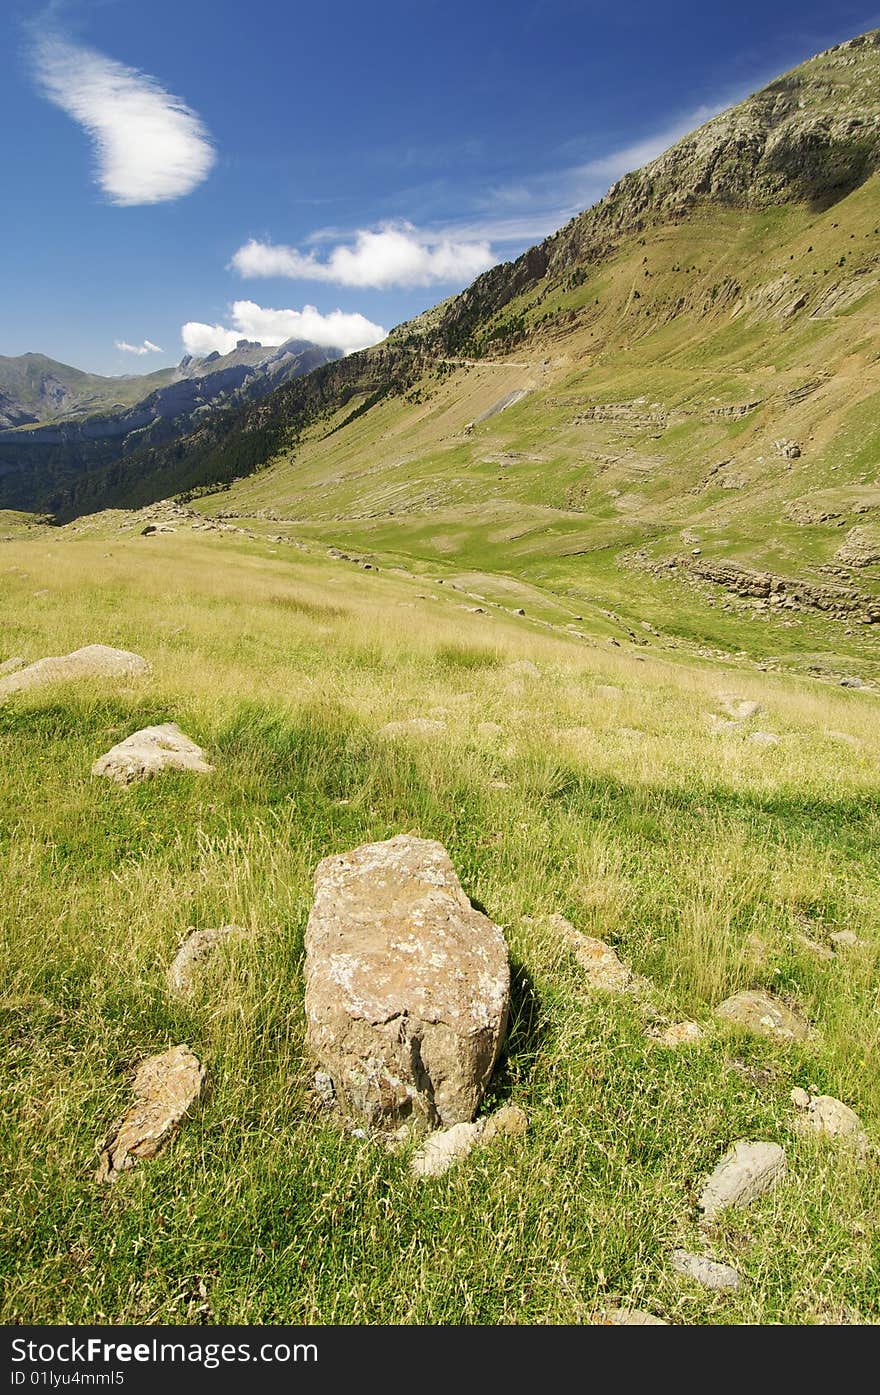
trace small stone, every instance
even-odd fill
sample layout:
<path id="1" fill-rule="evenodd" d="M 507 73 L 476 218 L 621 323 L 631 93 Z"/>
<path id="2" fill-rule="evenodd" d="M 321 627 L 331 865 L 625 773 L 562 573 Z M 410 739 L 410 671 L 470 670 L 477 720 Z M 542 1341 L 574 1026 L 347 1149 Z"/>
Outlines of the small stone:
<path id="1" fill-rule="evenodd" d="M 187 737 L 175 723 L 169 723 L 158 726 L 145 728 L 124 739 L 95 761 L 91 773 L 97 776 L 105 776 L 122 785 L 127 785 L 144 780 L 168 769 L 204 774 L 211 773 L 213 768 L 205 759 L 203 750 Z"/>
<path id="2" fill-rule="evenodd" d="M 736 1270 L 729 1265 L 715 1261 L 710 1258 L 675 1248 L 672 1253 L 671 1260 L 672 1268 L 678 1273 L 695 1281 L 707 1289 L 723 1292 L 736 1292 L 741 1286 L 741 1279 Z"/>
<path id="3" fill-rule="evenodd" d="M 504 1105 L 486 1117 L 479 1146 L 485 1146 L 500 1138 L 509 1138 L 521 1136 L 528 1131 L 528 1117 L 523 1109 L 516 1105 Z"/>
<path id="4" fill-rule="evenodd" d="M 499 736 L 503 734 L 503 727 L 497 723 L 489 721 L 478 724 L 477 729 L 477 734 L 484 739 L 490 739 Z"/>
<path id="5" fill-rule="evenodd" d="M 189 930 L 167 972 L 167 982 L 171 992 L 184 997 L 192 996 L 207 961 L 219 946 L 233 937 L 240 937 L 248 934 L 244 928 L 234 925 L 227 925 L 221 927 Z"/>
<path id="6" fill-rule="evenodd" d="M 473 1122 L 461 1122 L 447 1128 L 438 1130 L 430 1134 L 412 1157 L 411 1170 L 414 1176 L 421 1178 L 435 1178 L 444 1174 L 457 1162 L 469 1155 L 479 1143 L 484 1127 L 484 1120 Z"/>
<path id="7" fill-rule="evenodd" d="M 812 1131 L 823 1137 L 845 1140 L 862 1152 L 866 1151 L 868 1139 L 859 1116 L 848 1106 L 836 1098 L 826 1095 L 807 1096 L 806 1105 L 799 1102 L 805 1091 L 792 1092 L 791 1101 L 806 1112 L 806 1116 L 801 1122 Z"/>
<path id="8" fill-rule="evenodd" d="M 779 737 L 775 734 L 760 731 L 751 733 L 748 739 L 753 744 L 765 747 L 771 747 L 779 745 Z"/>
<path id="9" fill-rule="evenodd" d="M 847 677 L 840 680 L 840 686 L 850 689 L 861 689 L 865 687 L 863 680 L 857 676 Z"/>
<path id="10" fill-rule="evenodd" d="M 513 614 L 517 616 L 524 616 L 526 611 L 522 608 L 517 608 L 513 610 Z"/>
<path id="11" fill-rule="evenodd" d="M 335 1092 L 331 1076 L 327 1072 L 319 1070 L 315 1072 L 313 1080 L 313 1092 L 323 1107 L 327 1109 L 335 1108 L 336 1104 Z"/>
<path id="12" fill-rule="evenodd" d="M 790 1096 L 792 1102 L 797 1108 L 804 1109 L 808 1109 L 810 1104 L 811 1097 L 807 1091 L 801 1087 L 796 1087 L 792 1089 Z"/>
<path id="13" fill-rule="evenodd" d="M 802 933 L 797 933 L 796 940 L 800 946 L 817 959 L 823 962 L 833 962 L 834 958 L 834 953 L 828 946 L 821 943 Z"/>
<path id="14" fill-rule="evenodd" d="M 413 718 L 389 722 L 380 728 L 380 734 L 385 736 L 394 737 L 412 735 L 427 737 L 439 735 L 447 730 L 447 725 L 445 721 L 439 718 L 413 717 Z"/>
<path id="15" fill-rule="evenodd" d="M 853 931 L 848 929 L 831 933 L 830 938 L 833 943 L 840 949 L 853 949 L 866 946 L 866 942 L 858 937 Z"/>
<path id="16" fill-rule="evenodd" d="M 703 1029 L 697 1022 L 685 1020 L 680 1022 L 672 1024 L 664 1029 L 650 1033 L 651 1038 L 659 1044 L 669 1048 L 676 1048 L 682 1045 L 687 1045 L 701 1040 L 705 1034 Z"/>
<path id="17" fill-rule="evenodd" d="M 590 986 L 603 991 L 620 992 L 628 989 L 632 978 L 631 972 L 625 967 L 612 947 L 598 939 L 585 935 L 560 914 L 554 913 L 547 920 L 563 936 L 581 968 L 585 971 Z"/>
<path id="18" fill-rule="evenodd" d="M 605 1310 L 594 1317 L 593 1325 L 668 1325 L 666 1321 L 644 1310 L 624 1308 L 615 1308 Z"/>
<path id="19" fill-rule="evenodd" d="M 97 1180 L 109 1182 L 141 1160 L 155 1157 L 175 1134 L 183 1117 L 200 1096 L 206 1073 L 204 1067 L 187 1045 L 179 1045 L 143 1061 L 137 1072 L 132 1087 L 134 1102 L 102 1148 Z"/>
<path id="20" fill-rule="evenodd" d="M 727 1207 L 744 1207 L 771 1187 L 784 1173 L 786 1166 L 786 1155 L 781 1146 L 773 1143 L 738 1140 L 707 1179 L 698 1204 L 707 1220 L 713 1219 L 716 1214 Z"/>
<path id="21" fill-rule="evenodd" d="M 719 698 L 720 705 L 725 713 L 730 717 L 740 721 L 747 720 L 761 712 L 761 704 L 757 701 L 740 699 L 734 696 L 722 694 Z"/>
<path id="22" fill-rule="evenodd" d="M 809 1025 L 779 999 L 758 990 L 744 990 L 730 997 L 715 1008 L 715 1016 L 758 1034 L 782 1040 L 805 1040 L 810 1032 Z"/>

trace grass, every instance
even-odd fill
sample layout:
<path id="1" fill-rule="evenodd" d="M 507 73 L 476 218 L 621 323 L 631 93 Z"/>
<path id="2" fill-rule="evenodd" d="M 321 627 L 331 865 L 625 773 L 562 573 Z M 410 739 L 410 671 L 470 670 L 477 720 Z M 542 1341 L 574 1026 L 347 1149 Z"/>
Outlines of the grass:
<path id="1" fill-rule="evenodd" d="M 879 1119 L 877 958 L 880 941 L 880 746 L 875 695 L 669 651 L 573 640 L 496 608 L 471 616 L 462 597 L 407 575 L 365 573 L 295 549 L 231 536 L 123 537 L 112 519 L 82 537 L 69 530 L 5 543 L 0 553 L 2 653 L 34 658 L 99 640 L 137 650 L 154 664 L 151 678 L 119 686 L 97 683 L 38 690 L 0 705 L 0 822 L 4 1156 L 2 1318 L 5 1322 L 574 1323 L 615 1302 L 644 1307 L 677 1322 L 813 1323 L 877 1318 L 878 1172 L 798 1133 L 788 1091 L 812 1084 L 853 1104 L 876 1140 Z M 303 1035 L 301 946 L 316 862 L 324 855 L 407 830 L 444 842 L 468 892 L 505 928 L 515 971 L 513 1026 L 486 1107 L 510 1097 L 530 1113 L 528 1135 L 475 1155 L 436 1184 L 416 1184 L 403 1157 L 338 1132 L 313 1111 Z M 146 1055 L 186 1040 L 208 1066 L 208 1093 L 167 1151 L 106 1189 L 93 1180 L 97 1145 L 125 1105 L 133 1067 Z M 694 1206 L 701 1179 L 736 1137 L 778 1139 L 789 1153 L 789 1177 L 776 1191 L 720 1224 L 716 1248 L 745 1278 L 737 1296 L 708 1295 L 669 1272 L 670 1247 L 698 1244 Z M 615 945 L 630 967 L 651 980 L 650 1001 L 670 1017 L 692 1016 L 711 1029 L 698 1046 L 676 1053 L 649 1045 L 638 1000 L 592 993 L 545 917 L 556 910 Z M 172 719 L 206 748 L 216 773 L 203 779 L 171 774 L 126 791 L 88 776 L 93 758 L 136 727 Z M 714 1004 L 744 986 L 768 986 L 799 1006 L 817 1027 L 810 1042 L 787 1047 L 711 1026 Z M 164 971 L 186 926 L 234 922 L 253 933 L 230 947 L 200 997 L 184 1007 L 166 995 Z M 780 735 L 774 749 L 711 733 L 707 717 L 730 688 L 766 708 L 750 725 Z M 434 713 L 447 727 L 429 740 L 383 737 L 385 722 Z M 803 941 L 854 928 L 867 946 L 824 962 Z M 540 667 L 537 679 L 510 669 L 523 657 Z"/>

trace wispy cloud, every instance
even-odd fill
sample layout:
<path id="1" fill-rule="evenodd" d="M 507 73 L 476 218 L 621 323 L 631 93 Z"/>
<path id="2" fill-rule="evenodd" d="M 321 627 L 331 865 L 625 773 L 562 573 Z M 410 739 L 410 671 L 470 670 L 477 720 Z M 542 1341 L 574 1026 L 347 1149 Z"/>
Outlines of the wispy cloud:
<path id="1" fill-rule="evenodd" d="M 305 340 L 321 346 L 338 348 L 345 354 L 370 346 L 385 338 L 388 331 L 357 313 L 348 313 L 338 309 L 324 315 L 313 306 L 305 305 L 301 310 L 267 308 L 247 300 L 234 301 L 230 309 L 231 327 L 190 321 L 182 326 L 181 335 L 186 352 L 198 356 L 217 351 L 223 354 L 231 352 L 242 337 L 269 346 L 279 345 L 290 339 Z"/>
<path id="2" fill-rule="evenodd" d="M 141 345 L 135 345 L 123 340 L 118 340 L 114 341 L 114 347 L 124 352 L 136 355 L 145 355 L 151 353 L 163 353 L 162 348 L 145 338 Z"/>
<path id="3" fill-rule="evenodd" d="M 151 204 L 178 198 L 192 191 L 206 178 L 217 157 L 204 123 L 183 101 L 165 90 L 157 80 L 87 47 L 83 47 L 55 34 L 38 39 L 32 54 L 37 85 L 47 98 L 81 125 L 93 141 L 96 164 L 96 182 L 115 205 Z"/>
<path id="4" fill-rule="evenodd" d="M 230 265 L 244 277 L 279 277 L 319 281 L 360 288 L 422 287 L 439 283 L 465 283 L 498 261 L 487 239 L 465 240 L 419 230 L 408 222 L 383 224 L 378 230 L 359 229 L 352 243 L 336 245 L 322 258 L 312 251 L 303 252 L 294 247 L 250 240 L 235 252 Z"/>

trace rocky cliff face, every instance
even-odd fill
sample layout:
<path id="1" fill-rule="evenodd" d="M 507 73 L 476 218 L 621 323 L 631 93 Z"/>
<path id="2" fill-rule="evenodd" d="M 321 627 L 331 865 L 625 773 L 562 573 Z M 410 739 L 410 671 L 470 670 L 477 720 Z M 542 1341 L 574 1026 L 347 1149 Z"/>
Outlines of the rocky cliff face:
<path id="1" fill-rule="evenodd" d="M 875 30 L 822 53 L 699 128 L 641 169 L 623 176 L 601 201 L 514 262 L 490 269 L 449 304 L 437 330 L 455 347 L 466 341 L 473 327 L 546 276 L 552 280 L 607 256 L 621 236 L 673 219 L 680 219 L 702 201 L 749 208 L 803 201 L 823 209 L 849 193 L 880 168 L 880 30 Z"/>

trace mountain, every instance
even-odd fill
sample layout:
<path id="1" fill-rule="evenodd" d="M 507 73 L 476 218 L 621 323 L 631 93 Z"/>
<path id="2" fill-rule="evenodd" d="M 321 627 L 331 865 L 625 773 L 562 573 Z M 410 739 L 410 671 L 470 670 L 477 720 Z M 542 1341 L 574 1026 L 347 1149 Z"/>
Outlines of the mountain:
<path id="1" fill-rule="evenodd" d="M 851 647 L 880 614 L 880 348 L 880 32 L 873 32 L 819 55 L 686 137 L 648 166 L 621 179 L 602 201 L 516 261 L 489 270 L 468 289 L 394 332 L 382 345 L 316 369 L 254 403 L 204 414 L 190 435 L 139 450 L 112 466 L 90 470 L 37 502 L 60 517 L 219 486 L 224 491 L 198 503 L 202 511 L 295 520 L 297 535 L 387 559 L 456 567 L 471 579 L 502 574 L 617 617 L 625 628 L 666 623 L 682 585 L 704 598 L 699 636 L 721 635 L 731 607 L 784 612 L 794 648 L 802 609 L 826 616 Z M 695 602 L 676 611 L 680 633 L 697 629 Z"/>
<path id="2" fill-rule="evenodd" d="M 27 353 L 17 357 L 0 357 L 0 428 L 17 427 L 56 418 L 128 406 L 155 389 L 173 380 L 178 370 L 172 368 L 141 376 L 104 377 L 87 373 L 37 353 Z"/>
<path id="3" fill-rule="evenodd" d="M 215 352 L 203 358 L 185 357 L 178 366 L 140 377 L 104 378 L 84 373 L 34 353 L 0 360 L 0 500 L 10 508 L 39 506 L 50 491 L 76 479 L 78 473 L 117 461 L 149 442 L 164 442 L 192 431 L 203 414 L 234 403 L 258 399 L 281 384 L 338 357 L 338 352 L 293 339 L 274 349 L 243 339 L 226 356 Z"/>

